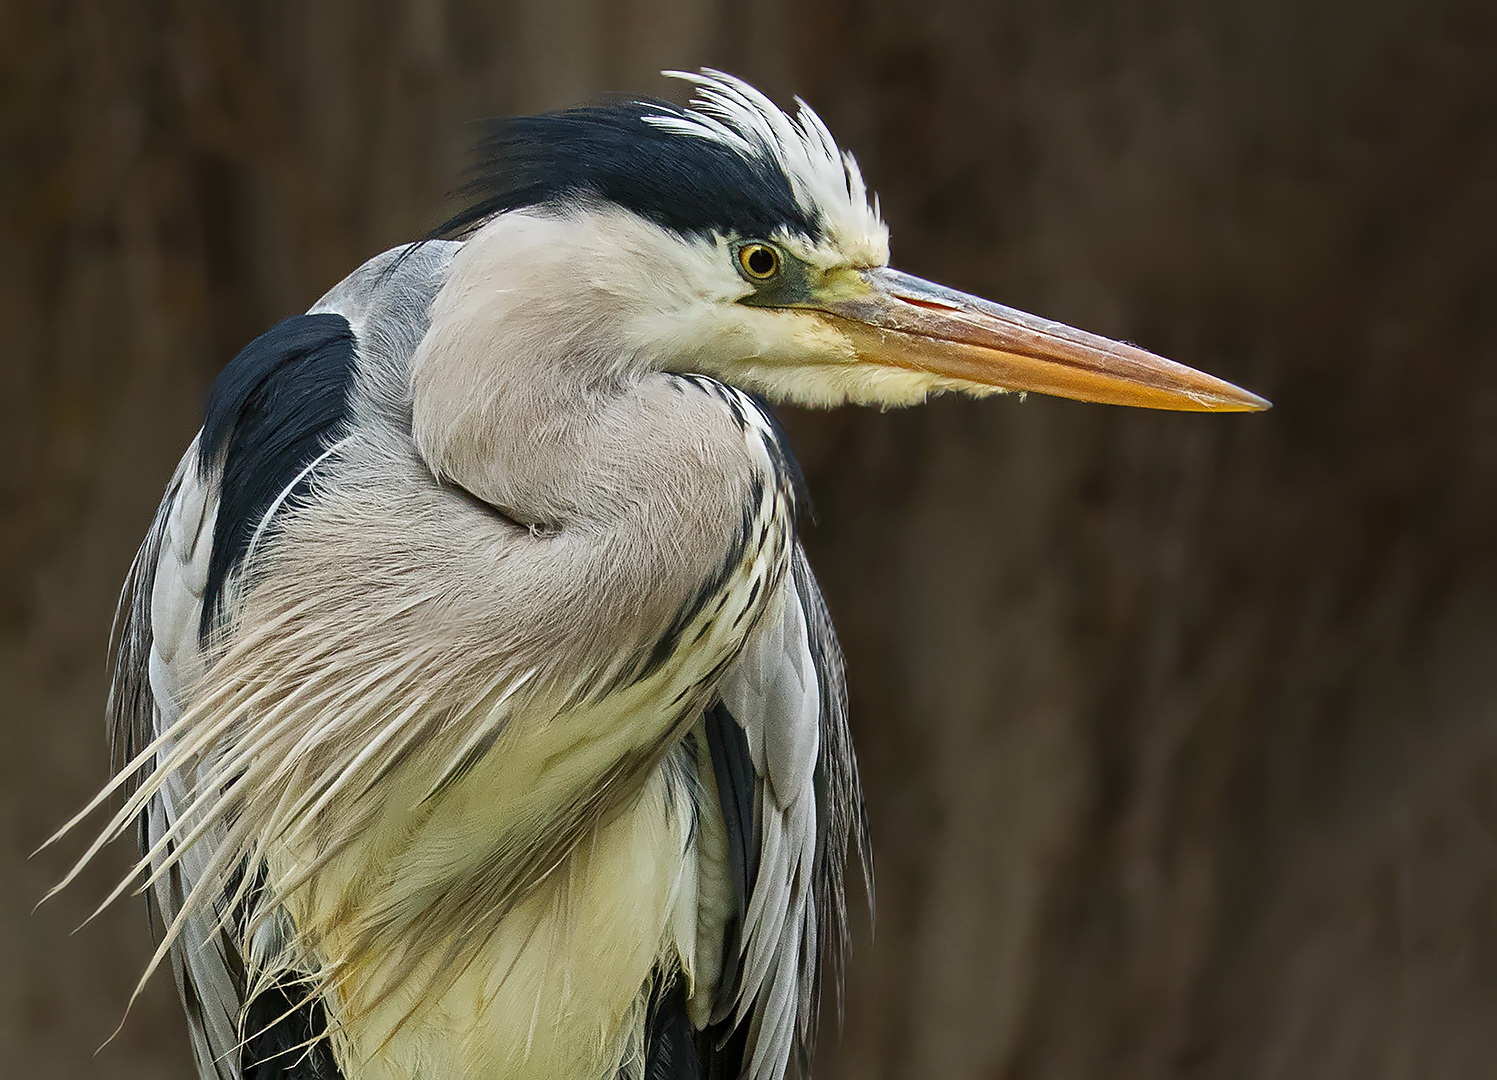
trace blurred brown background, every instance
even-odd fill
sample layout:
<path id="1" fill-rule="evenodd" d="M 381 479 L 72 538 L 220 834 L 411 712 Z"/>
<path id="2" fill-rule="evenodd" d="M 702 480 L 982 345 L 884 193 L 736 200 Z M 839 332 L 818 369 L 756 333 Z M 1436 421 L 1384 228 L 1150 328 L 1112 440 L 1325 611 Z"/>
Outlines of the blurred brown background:
<path id="1" fill-rule="evenodd" d="M 710 62 L 816 104 L 882 195 L 901 267 L 1149 347 L 1266 393 L 1279 407 L 1262 418 L 1157 415 L 1043 400 L 941 401 L 919 411 L 789 416 L 820 510 L 807 538 L 846 640 L 880 876 L 877 936 L 858 933 L 843 1038 L 825 1040 L 821 1078 L 1432 1080 L 1497 1076 L 1497 353 L 1497 9 L 1487 0 L 548 0 L 9 0 L 0 7 L 0 477 L 0 700 L 4 700 L 0 872 L 0 1073 L 20 1078 L 186 1078 L 185 1036 L 169 979 L 158 979 L 102 1054 L 148 951 L 143 910 L 128 904 L 72 938 L 108 873 L 29 914 L 80 843 L 24 859 L 105 777 L 103 652 L 115 590 L 219 365 L 270 322 L 300 309 L 365 257 L 431 227 L 462 167 L 469 117 L 561 106 L 606 90 L 676 93 L 655 70 Z"/>

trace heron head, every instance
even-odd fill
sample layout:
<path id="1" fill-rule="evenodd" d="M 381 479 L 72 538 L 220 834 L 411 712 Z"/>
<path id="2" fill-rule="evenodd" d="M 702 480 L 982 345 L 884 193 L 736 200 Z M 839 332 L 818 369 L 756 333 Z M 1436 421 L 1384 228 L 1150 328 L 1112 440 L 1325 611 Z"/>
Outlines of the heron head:
<path id="1" fill-rule="evenodd" d="M 816 405 L 915 403 L 937 392 L 1036 392 L 1089 401 L 1189 411 L 1257 411 L 1270 404 L 1254 394 L 1141 349 L 1008 308 L 889 268 L 888 231 L 851 155 L 840 150 L 822 121 L 802 101 L 792 116 L 742 80 L 708 69 L 701 74 L 669 73 L 697 84 L 691 107 L 635 101 L 496 122 L 485 141 L 472 204 L 444 227 L 443 235 L 487 236 L 511 267 L 506 303 L 554 333 L 563 328 L 607 337 L 606 352 L 626 363 L 710 375 L 777 400 Z"/>

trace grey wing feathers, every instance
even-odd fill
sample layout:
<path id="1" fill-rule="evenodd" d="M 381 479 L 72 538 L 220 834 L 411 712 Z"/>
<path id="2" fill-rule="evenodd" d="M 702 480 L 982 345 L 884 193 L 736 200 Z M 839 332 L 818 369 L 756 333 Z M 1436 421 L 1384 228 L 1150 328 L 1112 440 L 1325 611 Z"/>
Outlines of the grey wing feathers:
<path id="1" fill-rule="evenodd" d="M 201 471 L 198 440 L 194 440 L 178 467 L 123 589 L 114 636 L 114 676 L 108 709 L 117 761 L 126 762 L 152 743 L 178 719 L 191 688 L 203 674 L 205 662 L 200 633 L 220 502 L 218 470 Z M 426 309 L 458 244 L 435 243 L 397 248 L 370 260 L 311 309 L 345 316 L 360 342 L 357 404 L 368 422 L 383 416 L 398 426 L 403 420 L 403 394 L 410 357 L 426 327 Z M 190 917 L 171 950 L 171 961 L 188 1018 L 199 1072 L 203 1080 L 241 1080 L 241 1039 L 258 1033 L 240 1030 L 245 1010 L 246 965 L 230 928 L 220 929 L 213 913 Z M 221 841 L 227 823 L 213 822 L 149 891 L 148 897 L 158 936 L 170 927 Z M 193 776 L 176 773 L 151 802 L 139 822 L 142 851 L 149 851 L 189 809 Z M 271 504 L 255 534 L 288 505 L 289 487 Z M 293 485 L 307 474 L 298 461 Z M 173 855 L 169 847 L 160 854 L 156 866 Z M 171 751 L 169 742 L 157 751 L 158 760 Z M 244 558 L 254 559 L 253 541 Z"/>
<path id="2" fill-rule="evenodd" d="M 872 857 L 865 808 L 848 719 L 848 699 L 843 656 L 828 609 L 803 551 L 797 544 L 793 573 L 805 618 L 814 666 L 820 675 L 821 707 L 821 745 L 815 775 L 818 805 L 823 817 L 814 876 L 818 909 L 823 912 L 822 958 L 832 964 L 833 986 L 840 995 L 848 933 L 845 873 L 849 857 L 856 856 L 861 873 L 861 883 L 868 902 L 873 903 Z"/>
<path id="3" fill-rule="evenodd" d="M 850 841 L 863 853 L 861 803 L 847 729 L 841 654 L 814 579 L 798 546 L 781 618 L 766 624 L 745 650 L 720 687 L 724 705 L 744 730 L 758 779 L 759 868 L 743 923 L 742 960 L 737 999 L 737 1018 L 749 1022 L 747 1080 L 769 1080 L 784 1075 L 796 1048 L 804 1070 L 814 1038 L 821 965 L 824 948 L 837 966 L 847 930 L 842 870 Z"/>
<path id="4" fill-rule="evenodd" d="M 217 499 L 211 485 L 198 475 L 196 441 L 180 462 L 151 528 L 131 568 L 121 598 L 115 636 L 114 673 L 108 709 L 115 752 L 121 762 L 130 760 L 177 720 L 185 691 L 200 675 L 204 665 L 197 634 L 207 580 Z M 206 917 L 189 919 L 170 956 L 187 1017 L 199 1073 L 206 1080 L 236 1080 L 240 1076 L 238 1048 L 242 992 L 242 960 L 232 938 Z M 211 830 L 147 891 L 153 924 L 158 935 L 176 918 L 217 838 Z M 139 825 L 142 851 L 149 851 L 187 809 L 189 778 L 175 775 L 142 815 Z"/>

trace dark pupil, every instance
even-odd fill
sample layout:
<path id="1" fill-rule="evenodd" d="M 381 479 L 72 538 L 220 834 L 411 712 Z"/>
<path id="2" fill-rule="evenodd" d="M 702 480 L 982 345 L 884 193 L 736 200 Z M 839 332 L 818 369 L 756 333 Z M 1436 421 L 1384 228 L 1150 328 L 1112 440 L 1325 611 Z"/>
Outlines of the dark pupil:
<path id="1" fill-rule="evenodd" d="M 766 276 L 774 271 L 776 260 L 774 255 L 768 248 L 758 247 L 750 250 L 747 259 L 747 264 L 750 271 L 758 276 Z"/>

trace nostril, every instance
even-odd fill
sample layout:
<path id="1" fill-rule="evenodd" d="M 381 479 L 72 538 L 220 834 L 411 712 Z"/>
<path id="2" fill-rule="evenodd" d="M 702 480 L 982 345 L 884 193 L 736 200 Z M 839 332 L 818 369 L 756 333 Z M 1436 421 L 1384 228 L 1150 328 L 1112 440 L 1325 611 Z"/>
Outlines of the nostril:
<path id="1" fill-rule="evenodd" d="M 955 312 L 963 309 L 954 305 L 943 303 L 925 298 L 908 296 L 898 296 L 898 298 L 909 305 L 939 312 Z"/>

